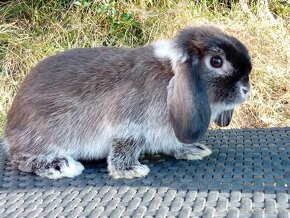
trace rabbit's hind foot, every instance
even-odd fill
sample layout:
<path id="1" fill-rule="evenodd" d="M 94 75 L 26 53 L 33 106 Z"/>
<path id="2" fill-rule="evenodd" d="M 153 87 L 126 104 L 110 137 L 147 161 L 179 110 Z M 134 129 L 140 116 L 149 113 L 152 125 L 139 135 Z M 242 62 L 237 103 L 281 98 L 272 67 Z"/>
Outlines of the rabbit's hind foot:
<path id="1" fill-rule="evenodd" d="M 26 172 L 34 173 L 42 177 L 45 177 L 51 179 L 59 179 L 65 177 L 72 178 L 81 174 L 84 169 L 83 165 L 79 162 L 68 156 L 41 155 L 26 155 L 12 159 L 13 164 L 17 166 L 19 170 Z"/>

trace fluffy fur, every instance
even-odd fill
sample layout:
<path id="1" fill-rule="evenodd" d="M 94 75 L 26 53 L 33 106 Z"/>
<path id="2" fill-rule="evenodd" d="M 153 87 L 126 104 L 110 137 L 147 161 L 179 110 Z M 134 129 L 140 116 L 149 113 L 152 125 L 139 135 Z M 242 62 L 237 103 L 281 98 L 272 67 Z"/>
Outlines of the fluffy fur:
<path id="1" fill-rule="evenodd" d="M 12 162 L 20 170 L 53 179 L 78 176 L 84 168 L 78 160 L 86 160 L 107 158 L 109 174 L 115 178 L 131 178 L 145 176 L 149 173 L 149 168 L 138 161 L 139 155 L 144 152 L 173 154 L 177 159 L 200 159 L 212 153 L 207 147 L 196 142 L 206 133 L 210 120 L 225 119 L 220 115 L 246 100 L 249 88 L 249 74 L 251 70 L 251 62 L 246 48 L 236 39 L 226 35 L 214 27 L 194 27 L 182 30 L 172 40 L 155 42 L 151 45 L 138 48 L 115 48 L 109 47 L 72 49 L 47 58 L 36 65 L 26 77 L 20 87 L 9 112 L 5 132 L 5 145 Z M 218 69 L 210 66 L 209 59 L 215 55 L 220 55 L 224 61 L 223 67 Z M 226 117 L 229 122 L 232 115 Z"/>

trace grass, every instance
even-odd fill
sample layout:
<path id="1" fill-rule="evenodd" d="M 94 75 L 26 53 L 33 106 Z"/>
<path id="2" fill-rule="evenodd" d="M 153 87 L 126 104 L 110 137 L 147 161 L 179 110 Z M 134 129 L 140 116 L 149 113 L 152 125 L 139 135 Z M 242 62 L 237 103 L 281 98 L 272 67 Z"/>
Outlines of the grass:
<path id="1" fill-rule="evenodd" d="M 245 43 L 249 50 L 253 60 L 253 70 L 251 75 L 252 87 L 251 96 L 249 100 L 236 110 L 233 121 L 229 127 L 233 128 L 256 127 L 276 127 L 289 126 L 290 108 L 289 104 L 290 96 L 290 71 L 289 62 L 290 56 L 289 19 L 290 9 L 286 1 L 270 1 L 269 9 L 259 1 L 246 5 L 234 1 L 230 7 L 221 1 L 213 0 L 186 1 L 182 0 L 132 0 L 116 1 L 108 0 L 99 1 L 79 0 L 81 1 L 49 0 L 30 1 L 26 0 L 11 0 L 0 4 L 0 135 L 3 131 L 6 115 L 19 85 L 32 66 L 45 57 L 70 48 L 79 47 L 91 47 L 103 45 L 108 46 L 122 46 L 133 47 L 147 44 L 158 38 L 170 38 L 181 28 L 192 25 L 211 24 L 216 25 L 228 33 L 235 36 Z"/>

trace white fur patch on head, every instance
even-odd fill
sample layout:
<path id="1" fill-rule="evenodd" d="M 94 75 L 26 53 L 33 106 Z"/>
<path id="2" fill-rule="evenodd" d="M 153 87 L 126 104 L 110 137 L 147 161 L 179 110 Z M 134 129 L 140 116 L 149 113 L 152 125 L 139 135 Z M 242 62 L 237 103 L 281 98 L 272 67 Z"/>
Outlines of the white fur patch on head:
<path id="1" fill-rule="evenodd" d="M 171 62 L 173 68 L 175 68 L 178 63 L 182 63 L 186 61 L 188 58 L 188 56 L 180 49 L 177 46 L 174 42 L 173 40 L 161 40 L 154 42 L 152 45 L 154 49 L 154 54 L 157 58 L 161 59 L 168 60 Z"/>

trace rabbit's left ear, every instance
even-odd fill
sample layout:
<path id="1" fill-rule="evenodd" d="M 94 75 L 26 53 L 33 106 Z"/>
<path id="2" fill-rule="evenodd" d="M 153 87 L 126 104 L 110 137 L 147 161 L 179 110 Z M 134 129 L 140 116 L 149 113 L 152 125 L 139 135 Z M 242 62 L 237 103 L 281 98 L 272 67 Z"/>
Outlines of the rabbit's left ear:
<path id="1" fill-rule="evenodd" d="M 175 67 L 175 75 L 171 80 L 168 87 L 168 104 L 170 120 L 177 138 L 180 142 L 188 144 L 193 143 L 200 139 L 206 132 L 208 128 L 210 121 L 211 112 L 208 100 L 208 97 L 206 87 L 200 75 L 201 71 L 200 61 L 198 57 L 190 59 L 182 63 L 178 63 Z"/>

